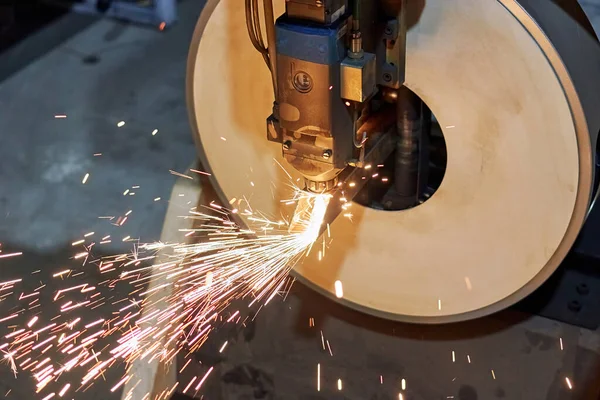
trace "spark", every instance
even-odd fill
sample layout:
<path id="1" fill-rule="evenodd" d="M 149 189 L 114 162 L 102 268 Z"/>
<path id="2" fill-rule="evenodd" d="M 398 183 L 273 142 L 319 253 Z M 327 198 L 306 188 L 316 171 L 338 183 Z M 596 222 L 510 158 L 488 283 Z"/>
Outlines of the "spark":
<path id="1" fill-rule="evenodd" d="M 564 350 L 562 337 L 560 338 L 559 339 L 560 347 L 561 351 Z"/>
<path id="2" fill-rule="evenodd" d="M 83 240 L 79 240 L 72 243 L 72 246 L 75 246 L 85 243 L 85 240 L 81 239 Z"/>
<path id="3" fill-rule="evenodd" d="M 208 371 L 205 374 L 199 383 L 196 387 L 195 390 L 198 391 L 201 387 L 202 385 L 208 377 L 211 372 L 213 371 L 214 367 L 210 367 Z"/>
<path id="4" fill-rule="evenodd" d="M 342 282 L 338 280 L 336 280 L 334 285 L 335 287 L 335 294 L 337 298 L 342 298 L 343 296 L 343 289 Z"/>
<path id="5" fill-rule="evenodd" d="M 438 299 L 438 310 L 441 310 L 442 308 L 442 303 L 441 299 Z"/>
<path id="6" fill-rule="evenodd" d="M 447 128 L 445 129 L 452 129 L 456 127 L 454 125 L 450 125 L 445 127 Z"/>
<path id="7" fill-rule="evenodd" d="M 62 114 L 58 114 L 54 116 L 56 120 L 57 119 L 66 119 L 67 117 L 67 115 Z"/>
<path id="8" fill-rule="evenodd" d="M 160 197 L 156 197 L 154 200 L 154 202 L 160 201 L 162 199 Z"/>
<path id="9" fill-rule="evenodd" d="M 383 384 L 383 377 L 384 376 L 380 375 L 380 384 Z"/>
<path id="10" fill-rule="evenodd" d="M 494 371 L 492 368 L 491 373 L 494 380 L 496 379 L 496 376 Z"/>
<path id="11" fill-rule="evenodd" d="M 94 153 L 93 156 L 96 157 L 102 156 L 102 153 Z"/>
<path id="12" fill-rule="evenodd" d="M 574 389 L 573 388 L 573 386 L 569 378 L 567 377 L 565 377 L 565 380 L 567 385 L 570 390 Z"/>
<path id="13" fill-rule="evenodd" d="M 69 371 L 78 370 L 81 374 L 80 384 L 85 389 L 97 381 L 108 380 L 108 371 L 116 365 L 130 365 L 135 361 L 172 363 L 175 358 L 185 354 L 188 359 L 207 341 L 210 334 L 227 323 L 244 324 L 248 310 L 233 304 L 239 300 L 248 300 L 247 308 L 257 312 L 278 294 L 289 292 L 288 274 L 308 254 L 320 235 L 330 196 L 308 193 L 294 186 L 294 201 L 307 205 L 305 209 L 296 209 L 290 223 L 284 216 L 273 220 L 253 209 L 245 198 L 244 213 L 249 219 L 248 227 L 238 226 L 230 217 L 234 212 L 222 206 L 209 208 L 205 213 L 194 207 L 185 217 L 197 220 L 195 231 L 201 240 L 194 243 L 141 243 L 133 238 L 133 252 L 106 257 L 95 255 L 92 243 L 72 256 L 107 277 L 104 281 L 92 284 L 72 279 L 86 271 L 62 270 L 51 275 L 66 284 L 46 297 L 41 294 L 44 284 L 35 282 L 35 296 L 49 299 L 59 307 L 59 313 L 48 322 L 42 322 L 42 315 L 27 315 L 27 308 L 3 317 L 0 322 L 21 318 L 24 322 L 14 325 L 1 348 L 8 355 L 7 360 L 22 360 L 16 369 L 32 371 L 37 391 L 43 396 L 56 384 L 61 391 L 48 395 L 62 397 L 75 383 L 63 380 Z M 184 393 L 194 386 L 198 391 L 213 370 L 212 366 L 202 378 L 196 376 L 186 386 Z M 117 285 L 131 285 L 128 295 L 124 297 L 106 294 Z M 114 392 L 131 380 L 132 375 L 122 375 L 108 386 Z M 90 309 L 114 306 L 104 318 L 90 318 Z M 0 290 L 12 290 L 22 279 L 0 282 Z M 325 341 L 321 331 L 323 348 L 333 355 L 329 341 Z M 54 348 L 59 356 L 50 358 L 43 354 Z M 33 296 L 22 289 L 20 299 Z M 228 341 L 220 346 L 220 352 L 225 351 Z M 73 245 L 85 245 L 85 241 L 76 241 Z M 153 265 L 144 265 L 143 261 L 151 261 Z M 124 218 L 116 221 L 121 226 Z M 162 257 L 163 250 L 169 257 Z"/>
<path id="14" fill-rule="evenodd" d="M 389 179 L 386 177 L 384 177 L 380 179 L 382 180 L 380 181 L 384 182 L 388 182 Z"/>
<path id="15" fill-rule="evenodd" d="M 53 277 L 59 277 L 68 273 L 72 271 L 69 269 L 65 270 L 64 270 L 57 273 L 53 274 Z"/>
<path id="16" fill-rule="evenodd" d="M 333 357 L 333 353 L 330 345 L 329 340 L 326 340 L 327 347 L 330 355 L 331 356 Z"/>
<path id="17" fill-rule="evenodd" d="M 468 290 L 471 291 L 472 289 L 472 285 L 469 277 L 465 277 L 465 283 Z"/>
<path id="18" fill-rule="evenodd" d="M 88 180 L 90 176 L 90 174 L 88 173 L 86 173 L 82 180 L 82 184 L 86 184 L 86 183 Z"/>
<path id="19" fill-rule="evenodd" d="M 228 342 L 226 340 L 220 349 L 219 352 L 220 353 L 222 353 L 227 345 Z"/>
<path id="20" fill-rule="evenodd" d="M 125 121 L 121 121 L 117 123 L 117 125 L 119 128 L 124 126 L 125 125 Z"/>
<path id="21" fill-rule="evenodd" d="M 224 137 L 220 137 L 221 140 L 226 141 L 228 140 Z"/>
<path id="22" fill-rule="evenodd" d="M 0 254 L 0 259 L 3 258 L 7 258 L 12 257 L 19 256 L 23 254 L 22 252 L 14 252 L 16 253 Z M 0 283 L 0 285 L 3 285 L 3 283 Z"/>
<path id="23" fill-rule="evenodd" d="M 317 365 L 317 391 L 320 391 L 321 389 L 321 367 L 319 362 Z"/>
<path id="24" fill-rule="evenodd" d="M 59 393 L 59 396 L 61 397 L 65 396 L 64 395 L 70 387 L 71 386 L 68 382 L 61 390 Z"/>
<path id="25" fill-rule="evenodd" d="M 399 400 L 404 400 L 404 398 L 402 393 L 399 393 Z"/>
<path id="26" fill-rule="evenodd" d="M 406 380 L 403 378 L 401 381 L 401 388 L 402 390 L 406 390 Z"/>
<path id="27" fill-rule="evenodd" d="M 173 175 L 184 178 L 188 179 L 193 180 L 193 178 L 187 175 L 171 170 L 168 171 Z"/>
<path id="28" fill-rule="evenodd" d="M 114 392 L 115 391 L 126 382 L 129 378 L 129 376 L 126 376 L 114 386 L 109 390 L 112 392 Z"/>
<path id="29" fill-rule="evenodd" d="M 471 360 L 470 355 L 467 355 L 467 359 L 469 364 L 471 363 Z"/>
<path id="30" fill-rule="evenodd" d="M 455 352 L 453 349 L 452 354 L 452 362 L 455 363 L 456 361 Z"/>
<path id="31" fill-rule="evenodd" d="M 192 360 L 190 359 L 188 359 L 184 366 L 179 370 L 180 375 L 181 374 L 189 364 Z"/>
<path id="32" fill-rule="evenodd" d="M 198 377 L 194 376 L 189 383 L 185 388 L 182 393 L 183 394 L 185 394 L 189 389 L 197 378 Z"/>
<path id="33" fill-rule="evenodd" d="M 190 169 L 190 171 L 198 174 L 207 176 L 211 176 L 211 174 L 206 172 L 201 171 L 194 169 Z"/>
<path id="34" fill-rule="evenodd" d="M 337 385 L 338 391 L 341 391 L 342 389 L 342 380 L 340 379 L 337 380 Z"/>
<path id="35" fill-rule="evenodd" d="M 152 136 L 156 136 L 154 135 L 158 134 L 159 130 L 158 129 L 154 129 L 152 132 Z"/>

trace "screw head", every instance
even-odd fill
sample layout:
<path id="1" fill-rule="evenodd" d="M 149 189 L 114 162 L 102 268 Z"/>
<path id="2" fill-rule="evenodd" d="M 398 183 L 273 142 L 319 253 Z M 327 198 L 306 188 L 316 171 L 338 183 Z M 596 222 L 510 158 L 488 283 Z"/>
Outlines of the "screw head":
<path id="1" fill-rule="evenodd" d="M 385 30 L 384 31 L 385 34 L 387 35 L 391 35 L 393 32 L 392 28 L 390 26 L 386 26 Z"/>
<path id="2" fill-rule="evenodd" d="M 589 294 L 590 290 L 589 286 L 585 283 L 580 283 L 576 288 L 577 293 L 581 295 L 585 295 Z"/>
<path id="3" fill-rule="evenodd" d="M 387 73 L 384 73 L 383 76 L 383 80 L 386 82 L 390 82 L 392 81 L 392 77 L 391 74 Z"/>
<path id="4" fill-rule="evenodd" d="M 289 150 L 292 146 L 292 142 L 290 140 L 286 140 L 283 144 L 283 149 L 285 150 Z"/>
<path id="5" fill-rule="evenodd" d="M 323 151 L 322 157 L 325 159 L 327 159 L 331 158 L 332 154 L 332 150 L 328 149 L 328 150 Z"/>
<path id="6" fill-rule="evenodd" d="M 567 304 L 569 310 L 575 313 L 577 313 L 581 310 L 583 306 L 582 305 L 579 301 L 576 300 L 569 302 L 568 305 Z"/>

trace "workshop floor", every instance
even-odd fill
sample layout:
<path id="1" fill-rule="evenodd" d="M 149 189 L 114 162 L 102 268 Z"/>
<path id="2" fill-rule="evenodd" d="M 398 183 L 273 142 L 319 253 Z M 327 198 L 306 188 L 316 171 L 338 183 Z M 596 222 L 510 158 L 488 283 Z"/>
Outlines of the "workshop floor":
<path id="1" fill-rule="evenodd" d="M 130 251 L 131 245 L 120 240 L 127 235 L 147 241 L 158 240 L 171 189 L 176 179 L 168 170 L 184 171 L 194 159 L 195 151 L 190 133 L 184 95 L 185 68 L 189 41 L 203 0 L 187 0 L 180 3 L 180 23 L 165 32 L 107 20 L 95 22 L 76 16 L 67 16 L 0 56 L 0 66 L 14 65 L 24 53 L 29 64 L 18 70 L 0 67 L 0 126 L 3 134 L 0 149 L 0 240 L 3 252 L 18 251 L 24 255 L 2 261 L 2 281 L 23 277 L 40 268 L 48 275 L 73 262 L 73 242 L 92 230 L 97 238 L 111 234 L 114 241 L 102 250 L 108 254 Z M 458 399 L 462 400 L 513 399 L 535 400 L 600 399 L 600 333 L 510 311 L 470 323 L 438 327 L 418 327 L 378 320 L 339 307 L 297 284 L 285 302 L 273 301 L 246 330 L 220 333 L 197 357 L 216 367 L 205 387 L 205 399 L 398 399 L 402 378 L 406 381 L 405 400 Z M 0 395 L 10 399 L 31 399 L 31 378 L 21 374 L 16 380 L 8 366 L 0 365 Z M 598 31 L 600 27 L 600 0 L 581 1 Z M 88 400 L 120 398 L 99 384 L 85 392 Z M 125 225 L 117 227 L 97 217 L 122 215 L 133 209 Z M 10 301 L 0 301 L 0 317 L 10 312 Z M 221 355 L 213 349 L 225 340 L 229 340 L 228 350 Z M 317 391 L 317 365 L 321 371 L 321 392 Z M 49 304 L 43 303 L 41 313 L 53 313 Z M 36 47 L 43 56 L 37 60 L 31 54 Z M 565 378 L 570 378 L 574 389 L 569 390 Z M 45 48 L 40 43 L 52 43 L 53 48 Z M 56 114 L 66 114 L 67 118 L 55 119 Z M 309 327 L 309 318 L 314 318 L 315 326 Z M 64 42 L 65 32 L 74 34 Z M 336 389 L 341 378 L 343 391 Z"/>

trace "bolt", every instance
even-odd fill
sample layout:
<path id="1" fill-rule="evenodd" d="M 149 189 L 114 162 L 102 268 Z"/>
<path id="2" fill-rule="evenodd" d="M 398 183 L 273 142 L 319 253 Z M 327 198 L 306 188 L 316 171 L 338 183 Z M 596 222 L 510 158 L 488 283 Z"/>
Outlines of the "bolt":
<path id="1" fill-rule="evenodd" d="M 289 150 L 292 146 L 292 142 L 290 140 L 286 140 L 283 144 L 283 149 L 285 150 Z"/>
<path id="2" fill-rule="evenodd" d="M 390 82 L 392 81 L 392 77 L 391 74 L 387 73 L 384 73 L 383 78 L 384 81 L 386 82 Z"/>
<path id="3" fill-rule="evenodd" d="M 386 26 L 384 33 L 387 35 L 391 35 L 393 32 L 392 28 L 390 26 Z"/>
<path id="4" fill-rule="evenodd" d="M 323 151 L 322 156 L 324 159 L 328 159 L 331 158 L 332 154 L 332 150 L 328 149 L 328 150 Z"/>
<path id="5" fill-rule="evenodd" d="M 577 313 L 582 310 L 582 305 L 579 301 L 575 300 L 568 303 L 568 309 L 573 312 L 576 313 Z"/>
<path id="6" fill-rule="evenodd" d="M 577 293 L 581 295 L 585 295 L 589 294 L 590 290 L 589 286 L 583 282 L 576 287 Z"/>

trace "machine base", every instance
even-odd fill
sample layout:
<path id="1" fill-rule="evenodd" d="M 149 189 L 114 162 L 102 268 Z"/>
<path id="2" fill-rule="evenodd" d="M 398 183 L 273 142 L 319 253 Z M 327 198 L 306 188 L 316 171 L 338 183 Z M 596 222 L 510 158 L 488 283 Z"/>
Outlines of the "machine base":
<path id="1" fill-rule="evenodd" d="M 600 236 L 600 209 L 596 206 L 592 211 L 572 251 L 552 277 L 532 294 L 513 307 L 518 310 L 567 323 L 576 326 L 594 330 L 600 327 L 600 314 L 598 310 L 600 306 L 600 248 L 597 244 Z"/>

